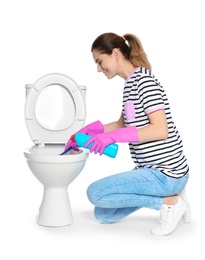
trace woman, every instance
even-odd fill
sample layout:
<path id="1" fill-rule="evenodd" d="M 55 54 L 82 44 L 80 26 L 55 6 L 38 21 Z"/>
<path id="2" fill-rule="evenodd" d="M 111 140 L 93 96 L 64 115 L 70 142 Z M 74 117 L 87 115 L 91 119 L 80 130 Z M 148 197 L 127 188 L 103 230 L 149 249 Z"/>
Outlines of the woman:
<path id="1" fill-rule="evenodd" d="M 183 152 L 183 144 L 179 133 L 173 121 L 169 104 L 165 91 L 160 83 L 151 72 L 151 67 L 140 41 L 135 35 L 127 34 L 120 36 L 113 33 L 104 33 L 95 39 L 91 49 L 94 60 L 97 65 L 98 72 L 103 72 L 108 79 L 118 76 L 122 77 L 125 81 L 123 96 L 123 100 L 122 113 L 118 121 L 103 125 L 100 120 L 90 124 L 78 131 L 79 132 L 88 134 L 93 136 L 85 145 L 85 147 L 92 143 L 91 152 L 102 154 L 106 146 L 113 143 L 128 142 L 131 155 L 135 165 L 134 169 L 125 172 L 112 175 L 99 180 L 93 183 L 88 187 L 87 194 L 90 201 L 95 207 L 94 213 L 97 220 L 102 223 L 112 223 L 120 220 L 139 209 L 145 207 L 161 211 L 159 221 L 151 230 L 151 233 L 155 235 L 166 235 L 172 233 L 183 216 L 185 222 L 190 222 L 190 207 L 186 197 L 184 189 L 187 183 L 189 175 L 189 169 L 186 158 Z M 66 148 L 71 146 L 76 150 L 76 143 L 69 139 Z"/>

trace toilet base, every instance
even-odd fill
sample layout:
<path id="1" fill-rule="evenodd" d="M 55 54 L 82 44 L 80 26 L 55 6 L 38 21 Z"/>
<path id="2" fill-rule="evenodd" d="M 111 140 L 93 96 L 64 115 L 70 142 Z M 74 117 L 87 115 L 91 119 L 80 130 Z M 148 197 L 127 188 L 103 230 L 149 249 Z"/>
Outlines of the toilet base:
<path id="1" fill-rule="evenodd" d="M 65 226 L 69 225 L 73 223 L 73 217 L 70 202 L 68 193 L 67 188 L 57 187 L 50 187 L 48 188 L 44 187 L 44 192 L 42 201 L 36 220 L 39 225 L 51 227 L 56 227 Z"/>

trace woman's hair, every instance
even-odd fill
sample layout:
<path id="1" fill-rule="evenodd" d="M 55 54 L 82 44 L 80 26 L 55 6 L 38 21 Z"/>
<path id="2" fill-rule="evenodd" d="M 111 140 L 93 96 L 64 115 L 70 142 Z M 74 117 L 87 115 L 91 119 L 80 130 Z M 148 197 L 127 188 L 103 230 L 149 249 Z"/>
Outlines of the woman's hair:
<path id="1" fill-rule="evenodd" d="M 125 58 L 126 59 L 130 61 L 134 67 L 140 67 L 138 66 L 144 67 L 151 71 L 151 65 L 144 50 L 140 41 L 135 35 L 131 34 L 125 34 L 122 36 L 112 33 L 104 33 L 97 37 L 93 43 L 91 49 L 92 52 L 95 49 L 99 51 L 100 53 L 105 54 L 111 55 L 114 48 L 115 48 L 119 49 Z"/>

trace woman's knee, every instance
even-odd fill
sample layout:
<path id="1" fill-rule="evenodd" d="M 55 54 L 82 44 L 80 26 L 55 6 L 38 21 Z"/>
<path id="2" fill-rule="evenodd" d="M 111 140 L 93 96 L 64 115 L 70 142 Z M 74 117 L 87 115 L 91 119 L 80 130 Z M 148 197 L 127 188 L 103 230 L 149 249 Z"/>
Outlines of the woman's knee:
<path id="1" fill-rule="evenodd" d="M 112 220 L 112 216 L 110 219 L 110 214 L 108 214 L 108 212 L 111 213 L 108 211 L 113 211 L 113 209 L 107 209 L 103 208 L 95 207 L 94 211 L 94 215 L 97 221 L 98 221 L 102 224 L 109 224 L 114 223 L 114 220 Z"/>
<path id="2" fill-rule="evenodd" d="M 98 197 L 96 193 L 96 190 L 95 183 L 93 183 L 89 185 L 87 189 L 87 196 L 89 200 L 92 204 L 96 205 L 97 200 L 98 202 Z"/>

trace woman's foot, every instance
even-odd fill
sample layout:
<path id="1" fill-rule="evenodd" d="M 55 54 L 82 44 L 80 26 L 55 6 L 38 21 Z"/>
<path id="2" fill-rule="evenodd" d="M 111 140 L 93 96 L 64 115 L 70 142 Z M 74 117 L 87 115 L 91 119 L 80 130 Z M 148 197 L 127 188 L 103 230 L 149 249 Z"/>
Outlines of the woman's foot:
<path id="1" fill-rule="evenodd" d="M 183 216 L 183 219 L 185 223 L 190 223 L 191 221 L 191 208 L 189 203 L 187 197 L 185 189 L 183 189 L 179 194 L 179 195 L 188 205 L 188 207 L 186 211 Z"/>
<path id="2" fill-rule="evenodd" d="M 160 210 L 160 219 L 158 224 L 152 228 L 150 232 L 154 235 L 167 235 L 173 232 L 180 220 L 187 210 L 189 206 L 189 204 L 180 196 L 176 196 L 176 198 L 177 202 L 173 205 L 171 205 L 163 204 Z M 167 197 L 165 201 L 170 198 Z M 171 202 L 172 200 L 174 198 L 171 198 Z"/>

